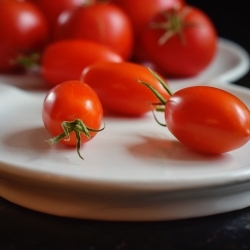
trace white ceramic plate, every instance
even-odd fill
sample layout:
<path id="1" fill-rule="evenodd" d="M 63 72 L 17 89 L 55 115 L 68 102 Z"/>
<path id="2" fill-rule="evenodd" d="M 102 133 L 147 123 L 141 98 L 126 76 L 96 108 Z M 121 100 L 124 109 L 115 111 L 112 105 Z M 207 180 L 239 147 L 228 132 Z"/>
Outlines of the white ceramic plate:
<path id="1" fill-rule="evenodd" d="M 231 82 L 235 81 L 239 79 L 248 72 L 250 65 L 249 56 L 245 49 L 233 42 L 222 38 L 220 38 L 218 42 L 218 51 L 214 59 L 208 67 L 202 72 L 198 75 L 194 77 L 182 79 L 168 79 L 170 85 L 172 90 L 175 91 L 179 89 L 187 86 L 196 85 L 203 85 L 208 84 L 209 81 L 215 80 L 223 82 Z M 46 85 L 38 75 L 0 75 L 0 82 L 19 87 L 26 90 L 37 90 L 42 88 Z"/>
<path id="2" fill-rule="evenodd" d="M 41 118 L 41 108 L 45 92 L 35 93 L 26 92 L 15 87 L 0 84 L 0 128 L 0 195 L 10 201 L 28 208 L 55 215 L 89 219 L 138 221 L 145 220 L 166 220 L 201 216 L 224 212 L 242 208 L 250 205 L 250 165 L 249 161 L 250 143 L 233 152 L 218 156 L 206 156 L 193 152 L 177 142 L 166 129 L 156 124 L 151 113 L 142 118 L 132 119 L 105 117 L 106 129 L 100 133 L 90 142 L 81 149 L 85 160 L 79 158 L 74 148 L 70 149 L 61 145 L 49 146 L 45 142 L 50 136 L 44 129 Z M 250 106 L 250 91 L 229 85 L 222 85 L 225 89 L 237 95 Z"/>
<path id="3" fill-rule="evenodd" d="M 151 114 L 139 119 L 105 118 L 106 129 L 100 133 L 90 142 L 82 148 L 83 161 L 77 155 L 74 148 L 70 149 L 61 145 L 49 146 L 43 141 L 50 137 L 43 127 L 41 116 L 41 107 L 45 94 L 43 81 L 38 76 L 5 76 L 1 75 L 0 82 L 7 84 L 0 84 L 0 128 L 0 195 L 8 200 L 25 207 L 50 214 L 80 218 L 108 220 L 166 220 L 202 216 L 240 209 L 250 205 L 250 166 L 247 155 L 250 149 L 249 143 L 240 149 L 221 156 L 206 156 L 195 153 L 178 143 L 168 131 L 156 124 Z M 246 73 L 249 67 L 248 56 L 242 48 L 231 42 L 220 39 L 219 46 L 219 53 L 209 69 L 193 79 L 169 81 L 174 90 L 188 85 L 208 84 L 209 80 L 225 80 L 232 81 L 238 79 Z M 250 106 L 250 90 L 215 81 L 215 85 L 234 93 Z"/>

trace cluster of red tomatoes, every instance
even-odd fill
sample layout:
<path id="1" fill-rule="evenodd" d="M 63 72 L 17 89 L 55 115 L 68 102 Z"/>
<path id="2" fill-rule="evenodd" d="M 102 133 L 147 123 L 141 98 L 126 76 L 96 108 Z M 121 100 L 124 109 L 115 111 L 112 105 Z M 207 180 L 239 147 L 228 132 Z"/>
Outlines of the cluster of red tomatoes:
<path id="1" fill-rule="evenodd" d="M 0 71 L 5 72 L 19 68 L 30 61 L 32 53 L 37 52 L 42 53 L 42 74 L 46 81 L 53 86 L 63 79 L 73 79 L 80 69 L 97 60 L 132 61 L 154 65 L 158 72 L 168 76 L 186 77 L 196 75 L 208 66 L 216 53 L 217 37 L 216 30 L 208 16 L 200 10 L 187 5 L 184 0 L 130 0 L 36 0 L 0 0 Z M 72 41 L 81 39 L 92 43 L 80 44 Z M 58 65 L 58 61 L 68 61 L 68 63 Z"/>
<path id="2" fill-rule="evenodd" d="M 241 147 L 250 139 L 250 120 L 249 109 L 237 97 L 216 88 L 202 86 L 185 88 L 173 94 L 169 91 L 167 82 L 160 76 L 142 65 L 148 64 L 165 77 L 175 76 L 184 77 L 196 75 L 208 66 L 216 53 L 217 37 L 216 31 L 212 23 L 205 13 L 198 9 L 187 5 L 183 0 L 112 0 L 108 1 L 80 0 L 0 0 L 0 72 L 10 72 L 34 64 L 34 52 L 41 54 L 39 62 L 41 75 L 51 89 L 45 97 L 42 115 L 45 126 L 53 137 L 48 143 L 54 144 L 60 141 L 69 145 L 77 145 L 78 155 L 81 143 L 91 140 L 101 129 L 103 111 L 132 116 L 141 116 L 152 109 L 152 103 L 154 108 L 163 108 L 167 127 L 182 143 L 196 150 L 208 153 L 223 153 Z"/>

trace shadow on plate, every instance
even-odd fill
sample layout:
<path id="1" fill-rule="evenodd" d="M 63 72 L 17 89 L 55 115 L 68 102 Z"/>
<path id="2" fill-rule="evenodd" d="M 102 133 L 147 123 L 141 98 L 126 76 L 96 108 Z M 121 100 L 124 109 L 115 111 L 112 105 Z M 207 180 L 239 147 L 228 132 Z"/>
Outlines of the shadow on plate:
<path id="1" fill-rule="evenodd" d="M 51 146 L 47 143 L 44 141 L 46 140 L 52 137 L 51 136 L 43 127 L 35 127 L 37 128 L 32 128 L 19 131 L 10 135 L 6 136 L 3 142 L 6 147 L 13 150 L 26 150 L 35 152 L 39 152 L 40 155 L 43 151 L 47 154 L 50 149 L 51 151 L 51 148 L 56 148 L 56 150 L 67 150 L 71 148 L 69 147 L 65 147 L 63 144 L 59 143 L 53 146 Z M 75 147 L 72 147 L 72 150 L 75 150 Z"/>
<path id="2" fill-rule="evenodd" d="M 137 157 L 142 158 L 150 158 L 171 160 L 175 160 L 188 162 L 188 161 L 192 162 L 197 161 L 218 161 L 227 159 L 228 157 L 230 158 L 228 154 L 211 155 L 197 152 L 192 150 L 188 148 L 177 140 L 172 139 L 168 139 L 156 138 L 148 136 L 140 136 L 140 143 L 129 146 L 128 150 L 129 150 L 131 154 Z"/>

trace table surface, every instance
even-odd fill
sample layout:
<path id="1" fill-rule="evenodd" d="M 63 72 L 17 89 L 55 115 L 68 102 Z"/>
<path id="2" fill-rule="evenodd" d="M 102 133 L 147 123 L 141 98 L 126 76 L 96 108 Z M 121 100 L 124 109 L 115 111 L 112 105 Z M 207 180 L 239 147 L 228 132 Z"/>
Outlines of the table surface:
<path id="1" fill-rule="evenodd" d="M 0 250 L 5 249 L 66 249 L 82 250 L 117 249 L 128 249 L 163 250 L 210 249 L 226 249 L 231 250 L 250 249 L 250 207 L 237 211 L 206 217 L 173 221 L 149 222 L 118 222 L 96 221 L 84 220 L 58 217 L 40 213 L 19 206 L 11 203 L 0 197 Z M 250 87 L 250 73 L 249 73 L 234 84 Z"/>
<path id="2" fill-rule="evenodd" d="M 149 222 L 115 222 L 93 221 L 56 217 L 36 212 L 20 207 L 0 198 L 0 249 L 72 249 L 92 250 L 107 249 L 128 249 L 159 250 L 212 249 L 245 250 L 250 249 L 250 208 L 224 214 L 192 219 L 187 219 L 175 221 Z"/>

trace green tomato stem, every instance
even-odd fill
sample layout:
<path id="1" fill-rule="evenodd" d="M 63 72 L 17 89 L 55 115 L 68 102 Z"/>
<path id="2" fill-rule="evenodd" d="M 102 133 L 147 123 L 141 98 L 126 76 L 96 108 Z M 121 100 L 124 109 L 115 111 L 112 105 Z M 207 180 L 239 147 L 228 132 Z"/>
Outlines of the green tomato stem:
<path id="1" fill-rule="evenodd" d="M 148 83 L 145 82 L 138 79 L 137 80 L 137 81 L 150 89 L 159 100 L 161 105 L 166 105 L 166 101 L 167 102 L 163 96 L 152 86 Z M 160 76 L 155 72 L 148 67 L 148 69 L 153 76 L 157 79 L 162 86 L 167 92 L 170 96 L 174 94 L 172 92 L 171 90 Z"/>
<path id="2" fill-rule="evenodd" d="M 160 102 L 160 104 L 165 105 L 166 103 L 166 101 L 164 97 L 155 89 L 149 84 L 138 79 L 137 80 L 137 81 L 150 89 L 159 100 Z"/>
<path id="3" fill-rule="evenodd" d="M 152 109 L 152 113 L 155 120 L 158 124 L 164 127 L 166 127 L 166 124 L 162 123 L 158 120 L 156 116 L 153 107 Z M 160 112 L 164 112 L 165 110 L 165 106 L 163 107 L 159 107 L 159 105 L 156 109 L 156 111 Z"/>
<path id="4" fill-rule="evenodd" d="M 197 23 L 185 21 L 185 17 L 190 13 L 191 9 L 191 8 L 186 6 L 181 11 L 181 6 L 180 5 L 176 5 L 173 9 L 174 10 L 169 10 L 161 13 L 164 18 L 164 21 L 159 23 L 152 22 L 150 25 L 153 29 L 161 29 L 165 31 L 163 35 L 159 38 L 158 43 L 158 44 L 162 46 L 163 45 L 172 37 L 176 35 L 179 37 L 182 44 L 185 45 L 186 41 L 184 34 L 184 29 L 189 28 L 200 26 Z"/>
<path id="5" fill-rule="evenodd" d="M 138 79 L 137 80 L 137 81 L 145 86 L 150 89 L 160 102 L 161 103 L 151 103 L 152 112 L 154 117 L 154 118 L 159 125 L 166 127 L 166 124 L 160 123 L 156 116 L 154 110 L 152 106 L 157 106 L 155 110 L 159 112 L 164 112 L 167 101 L 154 87 L 149 84 Z M 169 95 L 172 96 L 173 94 L 171 90 L 160 76 L 155 72 L 148 67 L 148 69 L 150 72 L 159 82 Z"/>
<path id="6" fill-rule="evenodd" d="M 39 53 L 33 53 L 29 55 L 21 55 L 16 58 L 15 63 L 15 64 L 20 65 L 27 70 L 31 70 L 33 68 L 38 66 L 39 65 L 40 55 Z"/>
<path id="7" fill-rule="evenodd" d="M 63 129 L 63 133 L 59 134 L 59 135 L 54 137 L 47 140 L 45 141 L 51 145 L 58 143 L 61 139 L 70 140 L 70 133 L 73 132 L 75 133 L 77 142 L 76 147 L 77 152 L 80 158 L 83 159 L 84 159 L 81 155 L 80 151 L 81 147 L 81 133 L 85 135 L 86 137 L 90 139 L 91 138 L 90 131 L 93 132 L 99 132 L 103 130 L 104 130 L 105 126 L 99 130 L 90 128 L 85 125 L 82 121 L 81 119 L 76 119 L 73 121 L 63 121 L 61 125 Z"/>
<path id="8" fill-rule="evenodd" d="M 149 67 L 148 68 L 148 69 L 153 76 L 157 79 L 162 86 L 167 92 L 170 96 L 174 94 L 172 92 L 171 90 L 166 84 L 162 78 L 154 71 Z"/>

